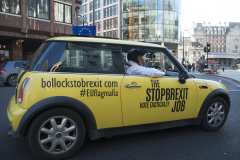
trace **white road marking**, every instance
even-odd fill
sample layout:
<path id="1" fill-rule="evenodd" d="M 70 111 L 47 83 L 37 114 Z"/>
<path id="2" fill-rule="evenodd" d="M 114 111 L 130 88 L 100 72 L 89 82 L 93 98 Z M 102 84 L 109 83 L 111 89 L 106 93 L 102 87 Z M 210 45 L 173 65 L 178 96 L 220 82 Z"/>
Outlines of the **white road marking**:
<path id="1" fill-rule="evenodd" d="M 227 90 L 230 91 L 240 91 L 240 90 L 234 89 L 232 90 Z"/>

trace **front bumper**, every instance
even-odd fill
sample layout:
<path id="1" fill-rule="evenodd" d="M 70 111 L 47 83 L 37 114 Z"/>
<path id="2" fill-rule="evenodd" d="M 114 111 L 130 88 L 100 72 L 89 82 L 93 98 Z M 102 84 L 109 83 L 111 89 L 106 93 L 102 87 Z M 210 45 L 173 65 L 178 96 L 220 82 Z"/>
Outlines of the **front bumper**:
<path id="1" fill-rule="evenodd" d="M 10 126 L 9 130 L 10 129 L 8 133 L 12 133 L 10 134 L 14 137 L 18 137 L 19 135 L 20 134 L 16 131 L 19 130 L 17 131 L 21 130 L 19 128 L 19 124 L 24 114 L 26 113 L 27 109 L 22 109 L 24 108 L 19 107 L 15 100 L 15 94 L 10 100 L 7 110 L 7 112 L 8 118 L 10 122 Z"/>

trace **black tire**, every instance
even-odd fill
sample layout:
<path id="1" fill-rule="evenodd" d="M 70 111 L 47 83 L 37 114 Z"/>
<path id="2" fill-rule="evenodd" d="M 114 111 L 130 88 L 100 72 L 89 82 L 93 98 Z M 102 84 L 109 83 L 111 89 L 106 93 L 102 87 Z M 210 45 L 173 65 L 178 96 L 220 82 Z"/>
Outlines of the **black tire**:
<path id="1" fill-rule="evenodd" d="M 79 150 L 83 143 L 85 138 L 86 131 L 84 123 L 82 119 L 78 114 L 71 110 L 63 108 L 58 108 L 56 109 L 51 109 L 43 113 L 36 118 L 31 125 L 28 134 L 28 138 L 29 144 L 34 153 L 43 159 L 66 159 L 72 156 Z M 57 125 L 55 124 L 59 125 L 57 127 L 53 127 Z M 51 141 L 47 140 L 51 138 Z M 51 149 L 52 146 L 52 151 Z"/>
<path id="2" fill-rule="evenodd" d="M 8 78 L 7 84 L 10 86 L 13 86 L 17 84 L 17 75 L 10 75 Z"/>
<path id="3" fill-rule="evenodd" d="M 224 124 L 227 118 L 228 114 L 228 106 L 226 102 L 223 98 L 219 97 L 216 97 L 211 100 L 210 100 L 208 104 L 204 110 L 201 122 L 201 127 L 206 130 L 209 131 L 216 131 L 220 129 Z"/>

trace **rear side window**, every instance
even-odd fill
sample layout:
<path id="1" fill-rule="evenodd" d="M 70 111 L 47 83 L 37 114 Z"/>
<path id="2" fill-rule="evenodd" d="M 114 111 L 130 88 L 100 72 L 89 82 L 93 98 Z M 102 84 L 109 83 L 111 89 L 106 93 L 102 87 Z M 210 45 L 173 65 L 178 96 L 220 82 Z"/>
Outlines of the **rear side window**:
<path id="1" fill-rule="evenodd" d="M 51 42 L 46 42 L 48 43 L 43 43 L 37 50 L 33 55 L 26 66 L 26 69 L 31 70 L 33 70 L 36 66 L 38 62 L 42 56 L 45 51 L 46 51 L 49 46 L 50 46 Z"/>
<path id="2" fill-rule="evenodd" d="M 17 62 L 14 64 L 14 68 L 25 68 L 25 65 L 22 65 L 27 62 Z"/>
<path id="3" fill-rule="evenodd" d="M 7 62 L 3 62 L 0 66 L 0 68 L 4 68 L 6 66 Z"/>
<path id="4" fill-rule="evenodd" d="M 56 72 L 66 72 L 89 73 L 97 73 L 118 74 L 124 74 L 121 52 L 120 51 L 120 47 L 111 45 L 103 44 L 76 43 L 68 42 L 69 43 L 58 42 L 54 42 L 51 46 L 47 51 L 46 56 L 44 55 L 37 69 L 37 70 L 41 71 Z"/>

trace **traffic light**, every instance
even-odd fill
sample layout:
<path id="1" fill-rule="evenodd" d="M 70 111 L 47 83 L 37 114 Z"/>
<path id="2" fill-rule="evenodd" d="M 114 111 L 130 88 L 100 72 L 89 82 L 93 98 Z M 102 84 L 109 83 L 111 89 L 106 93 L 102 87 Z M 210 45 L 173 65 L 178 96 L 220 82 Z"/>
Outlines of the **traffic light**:
<path id="1" fill-rule="evenodd" d="M 206 47 L 204 47 L 204 52 L 206 52 Z"/>
<path id="2" fill-rule="evenodd" d="M 209 43 L 207 43 L 207 51 L 210 52 L 210 48 L 211 48 Z"/>
<path id="3" fill-rule="evenodd" d="M 173 54 L 175 57 L 175 51 L 174 49 Z"/>

